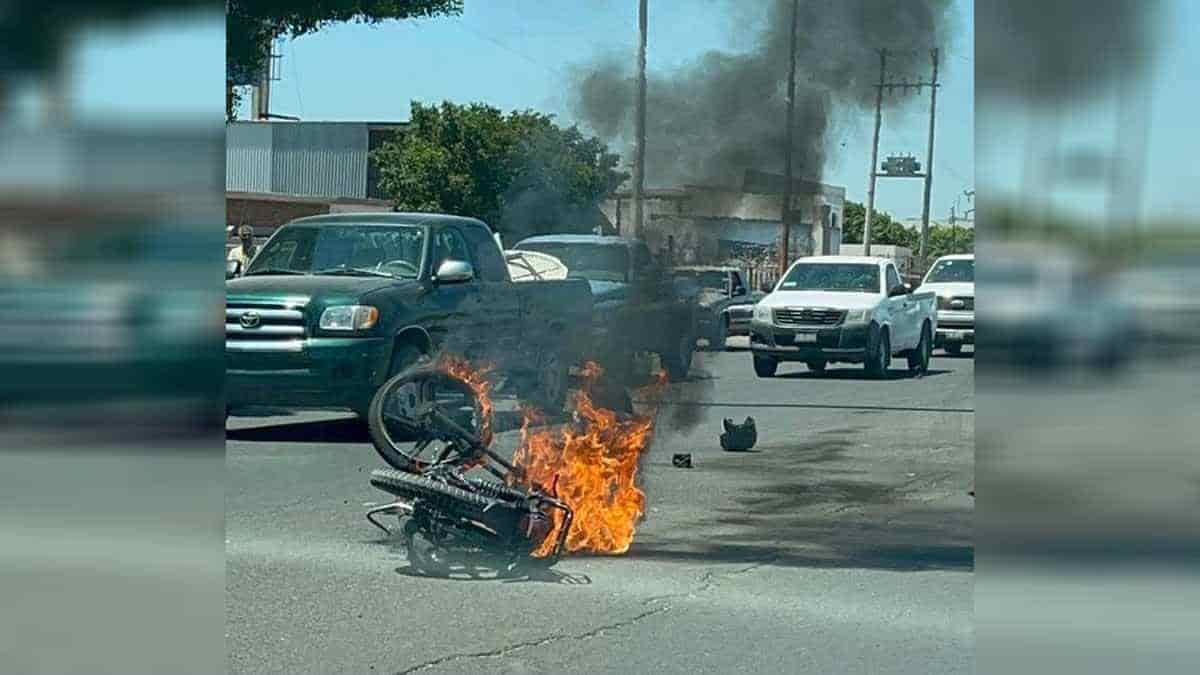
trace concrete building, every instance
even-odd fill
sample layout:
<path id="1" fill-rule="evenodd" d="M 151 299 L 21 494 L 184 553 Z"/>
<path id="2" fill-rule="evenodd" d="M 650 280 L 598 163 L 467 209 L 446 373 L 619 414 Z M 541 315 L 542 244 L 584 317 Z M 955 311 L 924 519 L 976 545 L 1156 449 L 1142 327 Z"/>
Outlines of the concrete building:
<path id="1" fill-rule="evenodd" d="M 708 264 L 755 257 L 773 258 L 780 242 L 783 177 L 749 170 L 738 188 L 691 185 L 647 190 L 644 197 L 645 221 L 644 237 L 651 249 L 678 264 Z M 821 254 L 837 254 L 840 247 L 845 188 L 798 180 L 794 182 L 792 202 L 792 234 L 789 249 L 793 257 Z M 601 204 L 601 209 L 617 233 L 632 236 L 633 209 L 631 192 L 622 190 Z"/>

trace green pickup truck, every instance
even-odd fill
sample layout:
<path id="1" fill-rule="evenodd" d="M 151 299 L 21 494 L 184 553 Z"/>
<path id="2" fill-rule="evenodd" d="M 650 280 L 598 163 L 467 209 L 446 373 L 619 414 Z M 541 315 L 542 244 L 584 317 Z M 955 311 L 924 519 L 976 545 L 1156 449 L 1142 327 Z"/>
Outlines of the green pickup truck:
<path id="1" fill-rule="evenodd" d="M 491 362 L 520 395 L 549 407 L 560 406 L 565 397 L 570 367 L 579 363 L 589 345 L 592 297 L 585 280 L 566 280 L 513 283 L 500 248 L 487 224 L 475 219 L 433 214 L 376 213 L 331 215 L 299 219 L 279 228 L 243 271 L 233 262 L 226 271 L 226 308 L 226 380 L 227 416 L 249 408 L 350 410 L 364 417 L 373 395 L 385 380 L 423 357 L 445 349 L 478 363 Z"/>

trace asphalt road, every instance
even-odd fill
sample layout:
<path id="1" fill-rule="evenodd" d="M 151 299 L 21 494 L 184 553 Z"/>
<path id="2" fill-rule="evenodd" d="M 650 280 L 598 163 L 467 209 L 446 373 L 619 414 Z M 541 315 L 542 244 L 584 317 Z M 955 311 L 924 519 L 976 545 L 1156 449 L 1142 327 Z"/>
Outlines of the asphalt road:
<path id="1" fill-rule="evenodd" d="M 226 499 L 227 649 L 231 673 L 619 673 L 970 672 L 973 668 L 973 548 L 974 359 L 935 355 L 929 375 L 916 380 L 896 369 L 891 381 L 867 381 L 859 367 L 833 367 L 820 377 L 797 365 L 784 365 L 775 380 L 756 379 L 747 352 L 732 352 L 698 356 L 691 381 L 672 386 L 641 473 L 649 510 L 629 554 L 617 557 L 570 557 L 537 578 L 462 580 L 424 578 L 410 573 L 401 548 L 363 520 L 364 509 L 388 497 L 367 484 L 368 473 L 381 464 L 356 421 L 329 415 L 231 419 L 228 430 Z M 718 442 L 722 417 L 756 417 L 760 441 L 753 453 L 723 453 Z M 671 454 L 692 452 L 694 469 L 673 468 Z M 507 433 L 497 443 L 511 451 L 515 434 Z"/>

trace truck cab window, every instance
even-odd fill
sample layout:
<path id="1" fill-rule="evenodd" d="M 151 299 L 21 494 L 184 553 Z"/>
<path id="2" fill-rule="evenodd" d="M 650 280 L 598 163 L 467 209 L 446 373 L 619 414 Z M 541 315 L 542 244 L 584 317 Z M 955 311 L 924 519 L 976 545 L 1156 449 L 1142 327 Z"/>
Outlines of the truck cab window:
<path id="1" fill-rule="evenodd" d="M 465 230 L 465 235 L 471 247 L 478 277 L 484 282 L 503 282 L 509 279 L 506 264 L 495 241 L 487 231 L 480 227 L 470 227 Z"/>
<path id="2" fill-rule="evenodd" d="M 885 293 L 890 293 L 892 289 L 900 285 L 900 279 L 894 265 L 888 264 L 886 267 L 886 286 L 884 290 Z"/>
<path id="3" fill-rule="evenodd" d="M 435 273 L 442 263 L 447 260 L 455 260 L 475 264 L 462 234 L 454 227 L 445 227 L 437 231 L 435 236 L 434 247 L 433 265 L 432 269 Z"/>

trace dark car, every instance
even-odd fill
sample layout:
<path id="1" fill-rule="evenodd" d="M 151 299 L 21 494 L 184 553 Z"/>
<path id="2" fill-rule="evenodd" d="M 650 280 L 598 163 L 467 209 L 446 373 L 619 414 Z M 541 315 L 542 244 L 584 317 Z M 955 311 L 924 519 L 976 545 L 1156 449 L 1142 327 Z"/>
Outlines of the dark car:
<path id="1" fill-rule="evenodd" d="M 748 335 L 753 312 L 753 305 L 766 294 L 759 292 L 751 292 L 746 285 L 745 276 L 740 269 L 729 266 L 683 266 L 672 269 L 677 285 L 694 287 L 691 293 L 697 302 L 699 335 L 706 339 L 710 350 L 724 350 L 728 336 Z"/>
<path id="2" fill-rule="evenodd" d="M 590 285 L 594 302 L 593 326 L 594 350 L 602 364 L 622 372 L 631 367 L 633 355 L 639 352 L 657 352 L 671 379 L 680 380 L 687 376 L 698 337 L 696 312 L 691 299 L 680 295 L 668 270 L 658 265 L 644 242 L 624 237 L 593 235 L 545 235 L 524 239 L 513 248 L 549 254 L 562 261 L 568 269 L 569 278 L 584 278 Z"/>
<path id="3" fill-rule="evenodd" d="M 560 405 L 566 393 L 569 368 L 578 362 L 586 345 L 592 299 L 586 282 L 569 280 L 514 284 L 500 249 L 487 225 L 476 219 L 431 214 L 377 213 L 320 216 L 296 220 L 277 230 L 239 278 L 227 282 L 226 335 L 226 388 L 229 411 L 250 407 L 345 409 L 364 415 L 379 385 L 421 358 L 445 349 L 478 363 L 492 363 L 519 388 L 549 407 Z"/>

